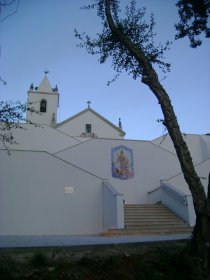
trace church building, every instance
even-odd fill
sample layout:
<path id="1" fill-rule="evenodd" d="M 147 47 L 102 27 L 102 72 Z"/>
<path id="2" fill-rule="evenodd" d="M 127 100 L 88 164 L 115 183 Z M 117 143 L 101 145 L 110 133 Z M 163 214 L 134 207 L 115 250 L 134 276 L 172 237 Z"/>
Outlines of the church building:
<path id="1" fill-rule="evenodd" d="M 152 141 L 126 139 L 120 119 L 114 124 L 91 108 L 91 103 L 87 102 L 87 108 L 73 116 L 59 123 L 58 118 L 59 94 L 57 85 L 52 88 L 46 74 L 39 86 L 35 88 L 32 83 L 28 92 L 28 103 L 31 109 L 27 112 L 26 123 L 20 124 L 20 128 L 12 129 L 13 137 L 17 143 L 12 145 L 8 144 L 8 150 L 0 143 L 0 235 L 102 235 L 151 234 L 182 233 L 192 229 L 195 222 L 195 216 L 191 194 L 182 174 L 179 162 L 171 140 L 169 136 L 162 136 Z M 196 169 L 207 192 L 208 176 L 210 170 L 210 135 L 190 135 L 184 136 L 192 156 Z M 160 217 L 152 217 L 159 212 Z"/>

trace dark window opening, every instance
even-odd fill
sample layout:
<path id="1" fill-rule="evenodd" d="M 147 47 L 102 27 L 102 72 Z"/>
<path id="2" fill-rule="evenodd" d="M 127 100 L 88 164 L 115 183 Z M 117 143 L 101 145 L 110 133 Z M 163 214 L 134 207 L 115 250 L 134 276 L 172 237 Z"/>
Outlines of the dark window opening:
<path id="1" fill-rule="evenodd" d="M 86 124 L 86 133 L 91 133 L 91 124 Z"/>
<path id="2" fill-rule="evenodd" d="M 40 112 L 46 112 L 47 110 L 47 101 L 45 100 L 41 100 L 40 107 Z"/>

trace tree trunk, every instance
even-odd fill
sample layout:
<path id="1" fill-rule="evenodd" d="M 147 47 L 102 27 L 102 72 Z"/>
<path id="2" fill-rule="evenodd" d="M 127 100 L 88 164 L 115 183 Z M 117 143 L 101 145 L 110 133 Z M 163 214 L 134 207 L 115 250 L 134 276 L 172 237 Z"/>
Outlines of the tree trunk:
<path id="1" fill-rule="evenodd" d="M 143 82 L 148 85 L 157 98 L 161 106 L 164 117 L 164 123 L 167 129 L 172 140 L 186 181 L 189 187 L 192 194 L 193 200 L 196 216 L 196 222 L 193 233 L 193 237 L 190 244 L 189 251 L 189 255 L 192 271 L 193 279 L 198 280 L 210 279 L 209 276 L 209 272 L 208 255 L 210 239 L 210 205 L 199 177 L 195 171 L 191 156 L 187 146 L 183 138 L 178 125 L 174 111 L 169 98 L 167 94 L 162 87 L 159 82 L 152 79 L 151 80 L 152 74 L 149 79 L 143 77 Z"/>
<path id="2" fill-rule="evenodd" d="M 210 221 L 209 217 L 207 215 L 203 214 L 196 213 L 196 222 L 193 233 L 193 237 L 189 245 L 189 254 L 192 270 L 193 275 L 193 279 L 200 279 L 198 280 L 206 279 L 210 279 L 209 270 L 208 256 L 209 254 L 209 241 L 210 229 L 209 225 Z"/>
<path id="3" fill-rule="evenodd" d="M 195 170 L 189 150 L 182 136 L 172 104 L 168 95 L 159 81 L 157 75 L 150 62 L 141 49 L 141 48 L 133 44 L 129 38 L 120 30 L 116 26 L 111 14 L 110 5 L 110 0 L 105 0 L 105 11 L 107 20 L 112 33 L 115 37 L 130 53 L 137 61 L 141 67 L 142 71 L 142 82 L 148 86 L 156 97 L 161 107 L 164 116 L 164 120 L 163 122 L 166 127 L 173 142 L 181 167 L 183 173 L 192 195 L 196 216 L 196 224 L 193 233 L 193 237 L 190 246 L 190 251 L 192 258 L 195 262 L 193 264 L 196 271 L 194 274 L 194 279 L 203 280 L 208 278 L 208 254 L 210 235 L 209 236 L 210 220 L 210 204 L 205 193 L 204 188 Z"/>

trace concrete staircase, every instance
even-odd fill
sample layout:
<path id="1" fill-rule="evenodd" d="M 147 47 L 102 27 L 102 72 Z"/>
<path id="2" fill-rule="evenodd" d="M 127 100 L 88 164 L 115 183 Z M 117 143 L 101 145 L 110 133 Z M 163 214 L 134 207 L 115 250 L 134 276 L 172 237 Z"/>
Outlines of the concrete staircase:
<path id="1" fill-rule="evenodd" d="M 129 204 L 125 204 L 124 209 L 125 229 L 111 229 L 103 233 L 103 236 L 115 236 L 138 235 L 161 235 L 182 234 L 188 234 L 192 232 L 192 228 L 186 224 L 165 206 L 162 204 L 141 204 L 137 205 Z"/>

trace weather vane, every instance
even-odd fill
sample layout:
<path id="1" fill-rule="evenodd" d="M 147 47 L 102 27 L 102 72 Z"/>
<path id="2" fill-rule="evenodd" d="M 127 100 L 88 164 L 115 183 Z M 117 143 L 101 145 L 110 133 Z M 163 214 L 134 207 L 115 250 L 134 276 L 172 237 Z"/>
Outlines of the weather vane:
<path id="1" fill-rule="evenodd" d="M 45 69 L 44 72 L 46 76 L 50 71 Z"/>

